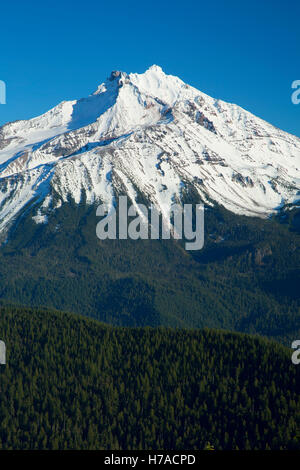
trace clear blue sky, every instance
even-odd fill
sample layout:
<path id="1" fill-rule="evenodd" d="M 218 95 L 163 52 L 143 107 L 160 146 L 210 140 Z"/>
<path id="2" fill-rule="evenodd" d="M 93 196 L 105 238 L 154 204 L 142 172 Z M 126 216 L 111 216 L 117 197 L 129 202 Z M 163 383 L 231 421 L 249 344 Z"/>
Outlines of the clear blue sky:
<path id="1" fill-rule="evenodd" d="M 55 0 L 33 1 L 16 0 L 9 2 L 1 2 L 1 34 L 0 79 L 7 83 L 7 105 L 0 105 L 0 124 L 12 120 L 28 118 L 42 113 L 63 100 L 80 98 L 89 94 L 115 69 L 131 72 L 142 72 L 154 63 L 160 65 L 166 73 L 174 74 L 211 96 L 234 102 L 283 129 L 300 136 L 300 105 L 293 105 L 291 101 L 291 82 L 300 78 L 300 0 L 213 0 L 130 1 Z"/>

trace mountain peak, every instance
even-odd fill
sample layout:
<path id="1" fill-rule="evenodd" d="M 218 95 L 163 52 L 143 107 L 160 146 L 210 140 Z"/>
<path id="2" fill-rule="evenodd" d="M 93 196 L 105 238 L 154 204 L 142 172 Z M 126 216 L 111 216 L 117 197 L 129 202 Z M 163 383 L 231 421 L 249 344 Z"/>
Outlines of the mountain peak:
<path id="1" fill-rule="evenodd" d="M 0 129 L 0 232 L 33 200 L 42 201 L 35 221 L 47 220 L 46 215 L 55 209 L 54 202 L 58 197 L 61 203 L 69 200 L 70 195 L 78 203 L 84 193 L 88 203 L 102 200 L 110 203 L 121 188 L 134 199 L 137 190 L 163 211 L 165 206 L 175 200 L 181 200 L 183 186 L 191 185 L 204 203 L 211 204 L 215 201 L 233 212 L 248 215 L 268 216 L 284 206 L 296 204 L 299 200 L 300 178 L 300 139 L 284 132 L 235 105 L 217 100 L 186 84 L 176 76 L 165 74 L 160 66 L 154 64 L 142 74 L 134 73 L 127 74 L 119 70 L 112 71 L 108 79 L 99 86 L 96 92 L 81 100 L 64 102 L 41 116 L 30 120 L 7 124 Z"/>
<path id="2" fill-rule="evenodd" d="M 126 76 L 127 74 L 124 72 L 117 70 L 113 71 L 112 71 L 109 78 L 110 81 L 114 81 L 113 80 L 121 78 L 122 76 Z"/>
<path id="3" fill-rule="evenodd" d="M 152 71 L 165 74 L 163 70 L 159 65 L 153 64 L 153 65 L 149 67 L 146 71 L 146 73 L 150 71 Z"/>

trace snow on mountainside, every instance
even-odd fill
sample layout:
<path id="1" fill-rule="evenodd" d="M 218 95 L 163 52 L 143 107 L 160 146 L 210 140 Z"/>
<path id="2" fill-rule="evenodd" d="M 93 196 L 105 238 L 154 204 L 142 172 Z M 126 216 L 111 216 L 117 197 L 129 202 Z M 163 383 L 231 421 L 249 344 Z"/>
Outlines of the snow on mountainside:
<path id="1" fill-rule="evenodd" d="M 292 204 L 300 199 L 300 139 L 280 130 L 239 107 L 210 97 L 183 82 L 179 78 L 165 74 L 159 66 L 152 66 L 144 74 L 128 74 L 115 71 L 92 95 L 77 101 L 63 102 L 43 115 L 30 120 L 9 123 L 0 128 L 0 231 L 4 231 L 29 203 L 36 204 L 35 222 L 46 222 L 48 214 L 71 196 L 78 204 L 85 192 L 88 204 L 102 200 L 111 203 L 117 191 L 125 192 L 134 200 L 138 190 L 164 212 L 171 202 L 180 198 L 182 188 L 187 184 L 192 184 L 205 202 L 210 204 L 216 201 L 235 213 L 250 215 L 267 216 L 286 204 Z"/>

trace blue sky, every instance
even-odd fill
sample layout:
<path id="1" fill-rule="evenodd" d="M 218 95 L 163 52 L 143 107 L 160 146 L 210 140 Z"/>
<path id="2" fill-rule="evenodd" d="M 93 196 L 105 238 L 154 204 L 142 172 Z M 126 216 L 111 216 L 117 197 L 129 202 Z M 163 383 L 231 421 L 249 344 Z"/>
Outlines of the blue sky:
<path id="1" fill-rule="evenodd" d="M 30 118 L 46 111 L 63 100 L 80 98 L 89 94 L 115 69 L 131 72 L 142 72 L 154 63 L 160 65 L 166 73 L 174 74 L 211 96 L 234 102 L 283 129 L 300 136 L 300 105 L 293 105 L 291 101 L 291 82 L 300 79 L 300 2 L 296 0 L 249 0 L 179 1 L 175 0 L 146 2 L 140 1 L 67 1 L 16 1 L 1 3 L 1 34 L 0 79 L 7 83 L 7 105 L 0 105 L 0 124 L 13 120 Z"/>

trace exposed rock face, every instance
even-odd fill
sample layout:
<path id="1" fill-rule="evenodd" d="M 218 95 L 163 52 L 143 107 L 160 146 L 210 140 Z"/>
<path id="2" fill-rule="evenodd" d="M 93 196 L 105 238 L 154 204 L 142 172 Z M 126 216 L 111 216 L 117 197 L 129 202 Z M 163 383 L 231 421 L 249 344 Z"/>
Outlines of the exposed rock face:
<path id="1" fill-rule="evenodd" d="M 109 79 L 111 81 L 121 76 L 121 71 L 112 71 Z"/>

